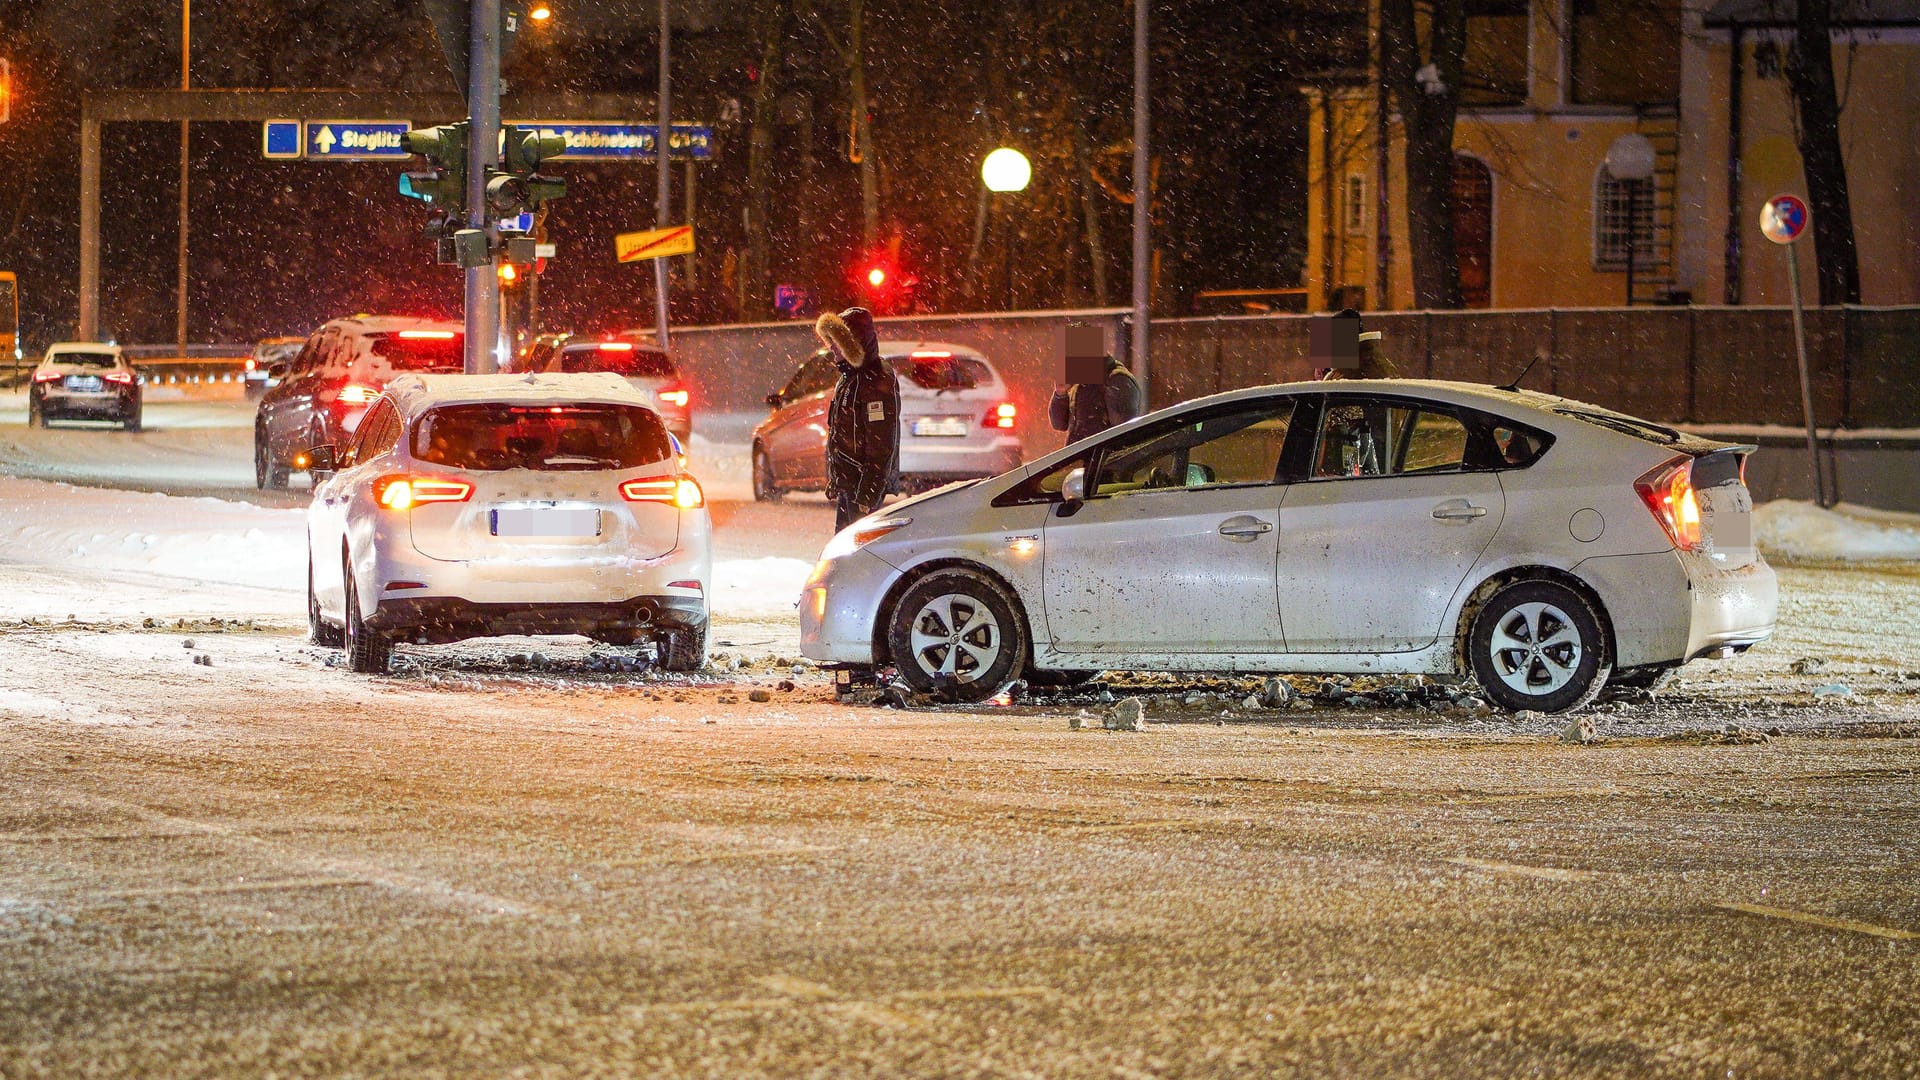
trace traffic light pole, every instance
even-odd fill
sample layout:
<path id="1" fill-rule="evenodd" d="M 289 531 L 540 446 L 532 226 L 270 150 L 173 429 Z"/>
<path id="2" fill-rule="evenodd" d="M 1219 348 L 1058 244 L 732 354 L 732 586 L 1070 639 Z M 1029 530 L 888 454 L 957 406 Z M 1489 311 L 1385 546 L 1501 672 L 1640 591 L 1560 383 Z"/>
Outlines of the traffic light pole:
<path id="1" fill-rule="evenodd" d="M 468 228 L 487 230 L 490 249 L 496 232 L 487 200 L 488 170 L 497 163 L 500 139 L 500 45 L 501 21 L 500 0 L 471 0 L 468 103 L 469 119 L 467 184 Z M 500 311 L 498 280 L 494 266 L 490 263 L 465 269 L 465 371 L 470 374 L 485 374 L 497 371 L 496 346 L 499 337 Z"/>

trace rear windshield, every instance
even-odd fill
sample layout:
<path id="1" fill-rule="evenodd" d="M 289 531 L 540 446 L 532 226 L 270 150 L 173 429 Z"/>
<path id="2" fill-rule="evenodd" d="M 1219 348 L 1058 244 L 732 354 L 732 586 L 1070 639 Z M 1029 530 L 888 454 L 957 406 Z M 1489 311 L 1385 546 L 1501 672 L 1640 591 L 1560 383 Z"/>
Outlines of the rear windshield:
<path id="1" fill-rule="evenodd" d="M 1658 444 L 1670 445 L 1680 440 L 1679 432 L 1672 428 L 1626 415 L 1603 410 L 1560 407 L 1555 409 L 1556 413 Z"/>
<path id="2" fill-rule="evenodd" d="M 526 405 L 487 403 L 446 406 L 429 411 L 414 426 L 412 453 L 417 460 L 461 469 L 486 471 L 521 469 L 548 471 L 629 469 L 668 460 L 674 454 L 670 438 L 655 412 L 642 406 L 608 404 Z"/>
<path id="3" fill-rule="evenodd" d="M 919 357 L 906 356 L 888 358 L 898 376 L 923 389 L 932 390 L 963 390 L 994 382 L 991 370 L 979 360 L 962 356 L 938 357 Z"/>
<path id="4" fill-rule="evenodd" d="M 298 353 L 303 346 L 304 342 L 293 342 L 259 346 L 256 350 L 256 356 L 258 360 L 271 364 L 290 359 Z"/>
<path id="5" fill-rule="evenodd" d="M 372 355 L 384 357 L 392 371 L 457 372 L 464 370 L 464 354 L 463 335 L 454 332 L 447 336 L 410 336 L 404 332 L 368 335 L 369 347 Z M 446 332 L 425 332 L 437 334 Z"/>
<path id="6" fill-rule="evenodd" d="M 678 373 L 665 352 L 628 346 L 624 348 L 607 348 L 597 344 L 568 345 L 562 352 L 559 371 L 568 373 L 591 372 L 609 372 L 628 377 L 674 378 Z M 626 343 L 609 343 L 618 346 Z"/>
<path id="7" fill-rule="evenodd" d="M 49 362 L 92 367 L 109 368 L 117 366 L 116 355 L 108 352 L 60 352 L 49 357 Z"/>

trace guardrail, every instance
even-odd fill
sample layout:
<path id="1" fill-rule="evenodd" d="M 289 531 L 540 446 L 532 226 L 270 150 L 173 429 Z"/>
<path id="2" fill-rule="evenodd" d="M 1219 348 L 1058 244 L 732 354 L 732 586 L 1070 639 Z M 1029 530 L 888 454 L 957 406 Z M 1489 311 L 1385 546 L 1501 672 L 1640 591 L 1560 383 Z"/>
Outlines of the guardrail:
<path id="1" fill-rule="evenodd" d="M 243 381 L 249 354 L 192 356 L 165 355 L 139 356 L 128 349 L 128 359 L 146 385 L 185 385 L 215 383 L 237 383 Z"/>

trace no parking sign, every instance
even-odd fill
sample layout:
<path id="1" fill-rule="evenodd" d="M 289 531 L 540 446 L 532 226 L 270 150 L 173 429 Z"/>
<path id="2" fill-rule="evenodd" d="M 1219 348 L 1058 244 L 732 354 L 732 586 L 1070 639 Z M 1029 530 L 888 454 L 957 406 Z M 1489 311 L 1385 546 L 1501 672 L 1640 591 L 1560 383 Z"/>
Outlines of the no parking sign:
<path id="1" fill-rule="evenodd" d="M 1809 213 L 1806 205 L 1799 197 L 1789 194 L 1776 195 L 1762 206 L 1760 218 L 1760 226 L 1765 237 L 1774 243 L 1783 245 L 1792 243 L 1804 232 L 1809 220 Z"/>

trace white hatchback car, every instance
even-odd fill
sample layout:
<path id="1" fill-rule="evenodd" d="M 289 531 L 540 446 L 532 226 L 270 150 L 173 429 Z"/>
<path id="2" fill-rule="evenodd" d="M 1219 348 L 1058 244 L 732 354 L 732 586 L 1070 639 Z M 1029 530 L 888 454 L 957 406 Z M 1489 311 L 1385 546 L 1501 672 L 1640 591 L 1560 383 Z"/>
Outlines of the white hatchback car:
<path id="1" fill-rule="evenodd" d="M 384 672 L 394 642 L 438 643 L 503 634 L 581 634 L 620 645 L 652 639 L 662 668 L 696 670 L 706 658 L 711 526 L 699 484 L 682 471 L 663 421 L 620 375 L 574 374 L 401 376 L 388 383 L 336 461 L 329 447 L 314 447 L 316 469 L 338 469 L 316 489 L 308 514 L 310 631 L 317 644 L 344 644 L 353 671 Z"/>
<path id="2" fill-rule="evenodd" d="M 1698 657 L 1732 655 L 1771 635 L 1776 615 L 1776 577 L 1755 549 L 1743 459 L 1754 448 L 1707 441 L 1597 407 L 1532 392 L 1456 383 L 1374 380 L 1269 386 L 1216 395 L 1157 412 L 1072 445 L 1010 474 L 909 499 L 852 524 L 830 542 L 801 594 L 802 651 L 812 659 L 853 666 L 895 665 L 910 686 L 979 701 L 1021 676 L 1058 682 L 1100 669 L 1469 674 L 1502 707 L 1556 712 L 1586 704 L 1608 680 L 1648 686 L 1670 669 Z"/>
<path id="3" fill-rule="evenodd" d="M 880 341 L 880 353 L 897 375 L 901 398 L 899 468 L 903 489 L 915 491 L 962 479 L 992 476 L 1020 466 L 1023 445 L 1015 430 L 1019 412 L 1003 380 L 985 356 L 970 347 L 942 342 Z M 824 489 L 827 416 L 838 377 L 830 351 L 821 348 L 800 367 L 781 390 L 767 396 L 773 413 L 751 433 L 754 498 L 770 501 L 791 490 Z"/>

